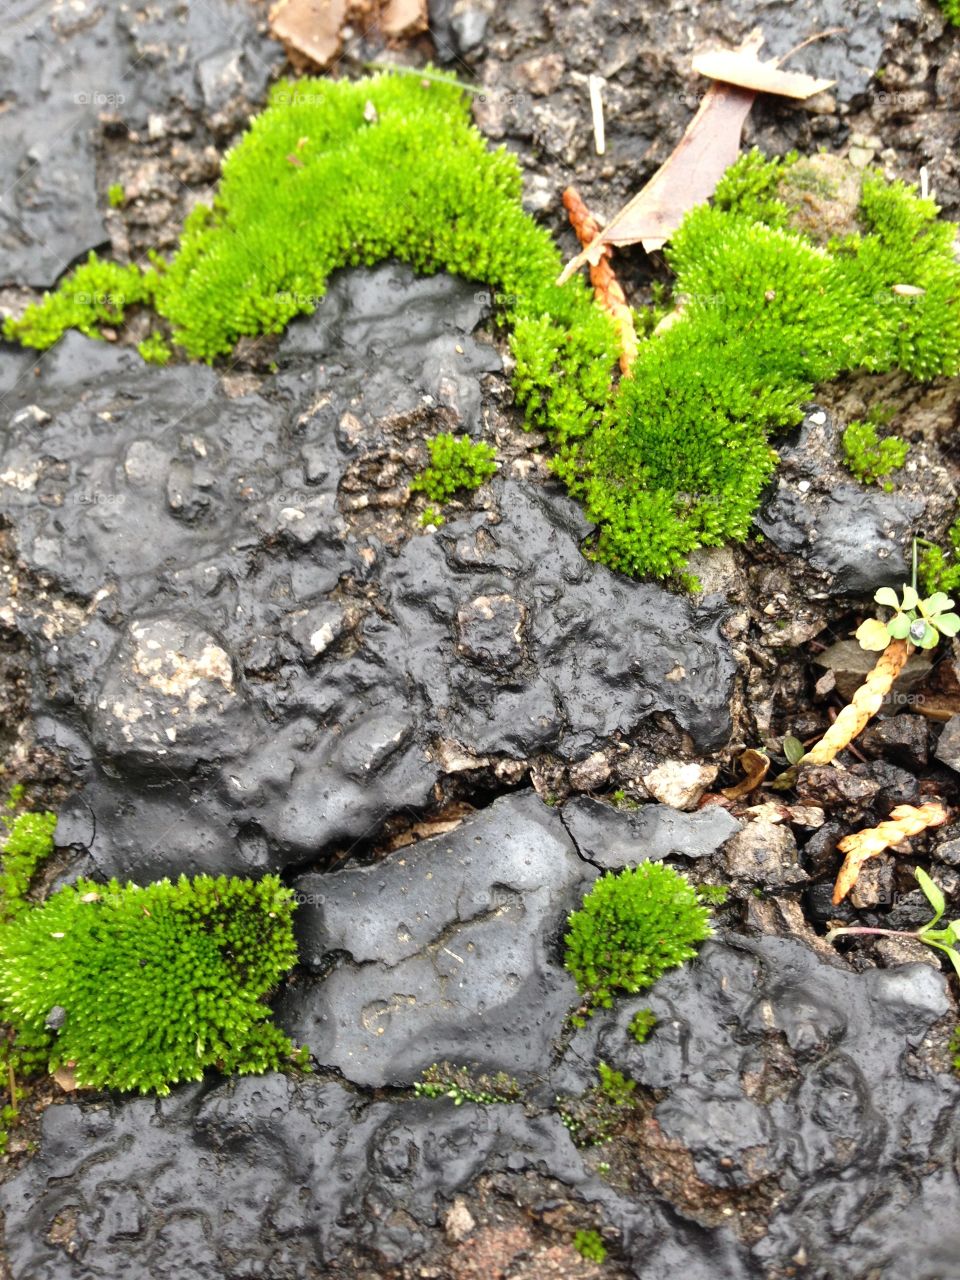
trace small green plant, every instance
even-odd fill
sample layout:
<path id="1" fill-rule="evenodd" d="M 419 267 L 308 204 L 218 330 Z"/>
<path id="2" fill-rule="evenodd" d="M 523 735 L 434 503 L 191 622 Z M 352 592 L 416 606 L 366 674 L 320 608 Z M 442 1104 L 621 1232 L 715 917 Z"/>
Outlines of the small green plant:
<path id="1" fill-rule="evenodd" d="M 695 893 L 700 902 L 709 906 L 721 906 L 725 904 L 728 898 L 730 889 L 728 885 L 721 885 L 709 883 L 702 883 L 695 886 Z"/>
<path id="2" fill-rule="evenodd" d="M 862 648 L 872 651 L 883 651 L 892 640 L 906 640 L 916 647 L 930 649 L 935 647 L 942 636 L 951 637 L 960 632 L 960 616 L 952 612 L 954 601 L 941 591 L 921 599 L 915 587 L 905 583 L 900 598 L 892 587 L 884 587 L 877 590 L 874 596 L 875 603 L 893 610 L 893 616 L 885 623 L 876 619 L 866 619 L 857 630 L 856 637 Z"/>
<path id="3" fill-rule="evenodd" d="M 898 436 L 888 436 L 880 440 L 873 422 L 854 420 L 846 427 L 842 438 L 845 461 L 849 470 L 865 485 L 884 481 L 882 487 L 889 492 L 895 486 L 885 478 L 903 466 L 909 451 L 909 443 Z"/>
<path id="4" fill-rule="evenodd" d="M 8 921 L 28 907 L 26 895 L 37 868 L 53 851 L 53 837 L 57 820 L 55 814 L 48 812 L 15 812 L 23 800 L 24 788 L 18 784 L 12 788 L 0 817 L 0 821 L 6 833 L 0 849 L 0 923 Z"/>
<path id="5" fill-rule="evenodd" d="M 960 0 L 939 0 L 939 4 L 947 22 L 952 25 L 956 26 L 960 26 Z"/>
<path id="6" fill-rule="evenodd" d="M 595 1229 L 580 1229 L 575 1232 L 573 1239 L 573 1246 L 584 1259 L 601 1264 L 607 1256 L 607 1251 L 600 1234 Z"/>
<path id="7" fill-rule="evenodd" d="M 960 592 L 960 517 L 949 528 L 947 534 L 948 546 L 946 550 L 926 540 L 916 539 L 924 547 L 919 566 L 920 581 L 925 591 L 929 594 L 940 591 L 950 594 Z"/>
<path id="8" fill-rule="evenodd" d="M 930 921 L 916 930 L 904 931 L 862 926 L 846 926 L 833 929 L 826 934 L 826 941 L 830 942 L 841 936 L 878 936 L 911 937 L 945 953 L 960 977 L 960 919 L 951 921 L 944 928 L 936 928 L 946 910 L 946 901 L 943 892 L 927 873 L 918 867 L 915 871 L 915 876 L 922 891 L 934 913 Z"/>
<path id="9" fill-rule="evenodd" d="M 264 997 L 297 959 L 292 929 L 293 894 L 273 875 L 254 881 L 202 875 L 172 883 L 168 879 L 144 887 L 82 880 L 53 894 L 43 904 L 22 912 L 0 928 L 0 1010 L 16 1031 L 15 1046 L 44 1057 L 49 1071 L 71 1065 L 79 1085 L 167 1093 L 175 1082 L 200 1079 L 208 1066 L 239 1074 L 278 1068 L 295 1053 L 291 1042 L 272 1022 Z"/>
<path id="10" fill-rule="evenodd" d="M 599 1082 L 578 1097 L 557 1097 L 556 1104 L 562 1121 L 577 1145 L 583 1147 L 596 1145 L 607 1141 L 624 1126 L 629 1116 L 638 1105 L 636 1094 L 637 1083 L 601 1061 L 597 1067 Z"/>
<path id="11" fill-rule="evenodd" d="M 611 796 L 611 801 L 616 807 L 625 811 L 636 811 L 639 807 L 638 803 L 632 798 L 627 796 L 622 788 L 614 791 Z"/>
<path id="12" fill-rule="evenodd" d="M 511 1103 L 522 1101 L 523 1091 L 518 1081 L 503 1071 L 490 1075 L 483 1073 L 474 1076 L 467 1067 L 458 1067 L 448 1062 L 441 1062 L 426 1068 L 422 1073 L 423 1080 L 414 1083 L 414 1091 L 417 1096 L 430 1098 L 447 1097 L 458 1107 L 466 1102 L 484 1105 Z"/>
<path id="13" fill-rule="evenodd" d="M 696 945 L 711 935 L 709 910 L 699 903 L 695 890 L 682 874 L 659 862 L 647 861 L 634 868 L 601 876 L 583 900 L 582 908 L 569 916 L 570 931 L 566 934 L 565 968 L 573 975 L 589 1014 L 597 1006 L 609 1008 L 617 991 L 632 993 L 650 986 L 666 971 L 696 956 Z M 574 1018 L 575 1025 L 584 1025 L 579 1015 Z"/>
<path id="14" fill-rule="evenodd" d="M 126 197 L 123 185 L 119 183 L 115 183 L 110 185 L 107 192 L 109 204 L 113 208 L 121 207 L 125 203 Z"/>
<path id="15" fill-rule="evenodd" d="M 656 1026 L 658 1020 L 650 1008 L 642 1008 L 635 1013 L 628 1026 L 628 1032 L 639 1045 L 645 1043 Z"/>
<path id="16" fill-rule="evenodd" d="M 139 343 L 137 349 L 142 358 L 146 361 L 161 366 L 167 365 L 173 354 L 170 347 L 161 333 L 155 331 Z"/>
<path id="17" fill-rule="evenodd" d="M 482 441 L 473 442 L 466 436 L 459 439 L 448 433 L 442 433 L 427 442 L 431 464 L 411 482 L 411 491 L 422 491 L 434 502 L 444 502 L 459 489 L 475 490 L 496 471 L 495 452 L 492 446 Z"/>
<path id="18" fill-rule="evenodd" d="M 439 510 L 432 505 L 428 505 L 421 514 L 419 518 L 419 523 L 421 527 L 426 528 L 430 527 L 439 528 L 445 524 L 445 518 Z"/>

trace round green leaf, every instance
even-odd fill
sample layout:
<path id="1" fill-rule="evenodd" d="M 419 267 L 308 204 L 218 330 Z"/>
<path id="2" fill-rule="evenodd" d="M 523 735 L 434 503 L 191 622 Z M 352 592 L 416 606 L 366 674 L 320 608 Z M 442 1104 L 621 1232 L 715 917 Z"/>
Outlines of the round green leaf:
<path id="1" fill-rule="evenodd" d="M 934 624 L 940 633 L 948 637 L 956 635 L 960 629 L 960 616 L 954 613 L 944 613 L 936 619 Z"/>
<path id="2" fill-rule="evenodd" d="M 915 589 L 911 586 L 905 585 L 903 589 L 903 597 L 900 607 L 905 610 L 910 610 L 915 609 L 919 601 L 919 596 Z"/>
<path id="3" fill-rule="evenodd" d="M 899 600 L 896 591 L 890 587 L 882 587 L 877 590 L 874 597 L 876 603 L 895 609 L 899 609 Z"/>
<path id="4" fill-rule="evenodd" d="M 890 636 L 896 639 L 905 639 L 909 633 L 912 619 L 909 615 L 900 613 L 891 619 L 887 624 L 887 630 Z"/>

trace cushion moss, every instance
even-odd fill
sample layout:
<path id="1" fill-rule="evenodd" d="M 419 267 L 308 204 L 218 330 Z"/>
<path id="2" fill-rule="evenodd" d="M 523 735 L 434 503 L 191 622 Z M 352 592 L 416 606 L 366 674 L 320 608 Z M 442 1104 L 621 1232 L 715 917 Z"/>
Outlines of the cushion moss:
<path id="1" fill-rule="evenodd" d="M 264 997 L 297 959 L 292 929 L 293 896 L 274 876 L 257 882 L 203 875 L 141 886 L 80 880 L 0 926 L 0 1010 L 15 1030 L 14 1045 L 45 1061 L 50 1071 L 71 1065 L 78 1085 L 167 1093 L 174 1082 L 200 1079 L 208 1066 L 242 1074 L 280 1067 L 294 1053 L 291 1042 L 272 1022 Z"/>
<path id="2" fill-rule="evenodd" d="M 924 380 L 960 366 L 960 267 L 952 257 L 953 226 L 938 219 L 935 204 L 876 174 L 865 173 L 848 229 L 819 241 L 795 216 L 806 191 L 827 199 L 832 183 L 807 160 L 787 198 L 795 157 L 769 161 L 754 151 L 741 157 L 720 183 L 713 203 L 691 211 L 667 250 L 683 312 L 671 327 L 643 338 L 632 375 L 614 384 L 615 334 L 581 277 L 557 288 L 560 254 L 547 232 L 522 210 L 519 163 L 503 149 L 491 150 L 471 122 L 463 90 L 445 75 L 385 74 L 356 82 L 307 80 L 277 85 L 266 108 L 225 158 L 217 200 L 189 215 L 175 257 L 142 270 L 91 259 L 42 302 L 4 325 L 6 336 L 36 347 L 48 347 L 70 325 L 94 335 L 103 323 L 116 324 L 132 302 L 153 307 L 187 356 L 210 361 L 229 353 L 241 337 L 280 332 L 294 316 L 314 310 L 334 269 L 397 257 L 424 274 L 444 270 L 491 285 L 497 316 L 510 327 L 514 388 L 528 425 L 546 431 L 554 451 L 553 466 L 598 527 L 588 553 L 629 574 L 682 578 L 691 551 L 747 536 L 762 488 L 776 465 L 772 437 L 796 424 L 816 384 L 846 371 L 902 369 Z M 162 359 L 166 350 L 159 335 L 143 354 Z"/>

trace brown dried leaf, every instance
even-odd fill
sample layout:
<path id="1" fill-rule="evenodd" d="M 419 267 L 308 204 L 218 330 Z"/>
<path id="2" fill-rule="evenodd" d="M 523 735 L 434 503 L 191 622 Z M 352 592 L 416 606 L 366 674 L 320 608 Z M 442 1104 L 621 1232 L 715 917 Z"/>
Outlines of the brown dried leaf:
<path id="1" fill-rule="evenodd" d="M 755 749 L 749 748 L 742 753 L 738 761 L 746 776 L 739 784 L 722 790 L 722 794 L 728 799 L 735 800 L 750 793 L 759 786 L 769 770 L 770 760 L 764 753 Z"/>
<path id="2" fill-rule="evenodd" d="M 757 55 L 758 47 L 741 48 L 736 50 L 711 50 L 695 55 L 692 61 L 693 70 L 709 78 L 756 92 L 765 92 L 800 100 L 832 87 L 837 81 L 817 78 L 803 73 L 779 70 L 777 58 L 761 62 Z"/>
<path id="3" fill-rule="evenodd" d="M 689 209 L 709 198 L 722 175 L 739 155 L 741 130 L 755 96 L 752 91 L 715 83 L 706 92 L 697 112 L 673 153 L 635 197 L 622 208 L 592 242 L 565 267 L 558 280 L 561 285 L 586 262 L 597 264 L 605 244 L 623 245 L 641 242 L 648 253 L 661 248 Z"/>
<path id="4" fill-rule="evenodd" d="M 77 1084 L 73 1067 L 69 1066 L 62 1066 L 52 1073 L 55 1081 L 64 1092 L 73 1092 L 77 1090 L 79 1086 Z"/>

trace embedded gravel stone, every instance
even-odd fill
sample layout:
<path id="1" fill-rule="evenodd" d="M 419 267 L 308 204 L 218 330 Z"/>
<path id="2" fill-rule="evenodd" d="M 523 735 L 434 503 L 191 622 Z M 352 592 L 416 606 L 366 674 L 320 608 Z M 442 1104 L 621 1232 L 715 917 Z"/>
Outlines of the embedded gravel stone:
<path id="1" fill-rule="evenodd" d="M 280 1000 L 280 1019 L 294 1038 L 309 1044 L 315 1057 L 356 1083 L 373 1086 L 411 1084 L 429 1064 L 443 1059 L 513 1075 L 540 1074 L 549 1062 L 565 1014 L 577 1001 L 576 987 L 562 968 L 560 941 L 568 913 L 577 907 L 596 872 L 579 857 L 558 813 L 529 793 L 500 799 L 450 834 L 421 842 L 374 865 L 299 877 L 294 886 L 299 904 L 296 926 L 302 962 L 314 973 L 327 976 L 294 985 Z"/>
<path id="2" fill-rule="evenodd" d="M 582 856 L 604 868 L 616 869 L 650 859 L 661 859 L 676 855 L 696 859 L 715 853 L 725 841 L 741 829 L 741 823 L 722 806 L 713 805 L 688 813 L 663 804 L 647 804 L 633 810 L 616 808 L 592 797 L 578 797 L 567 802 L 559 812 Z"/>

